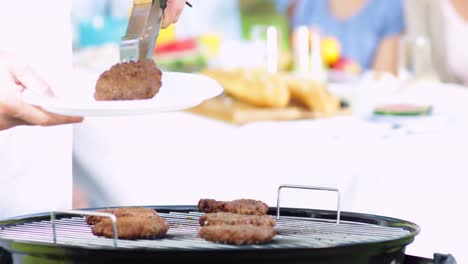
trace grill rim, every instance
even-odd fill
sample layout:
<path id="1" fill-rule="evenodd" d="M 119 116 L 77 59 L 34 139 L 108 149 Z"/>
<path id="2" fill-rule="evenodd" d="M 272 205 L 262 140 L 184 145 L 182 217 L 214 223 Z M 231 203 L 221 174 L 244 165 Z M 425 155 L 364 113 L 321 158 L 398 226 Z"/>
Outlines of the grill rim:
<path id="1" fill-rule="evenodd" d="M 54 255 L 81 256 L 92 256 L 97 253 L 102 254 L 110 254 L 113 258 L 116 255 L 145 257 L 152 258 L 156 254 L 162 255 L 195 254 L 203 254 L 206 258 L 206 254 L 212 254 L 216 255 L 233 253 L 239 256 L 251 254 L 254 258 L 256 254 L 263 253 L 277 255 L 276 253 L 291 256 L 300 256 L 304 255 L 313 256 L 327 256 L 339 254 L 354 254 L 358 251 L 367 255 L 378 255 L 379 253 L 399 250 L 403 250 L 408 245 L 412 243 L 421 230 L 419 226 L 413 223 L 408 221 L 390 217 L 351 212 L 341 212 L 341 220 L 367 224 L 372 224 L 389 227 L 402 228 L 410 232 L 406 235 L 396 238 L 378 241 L 319 248 L 300 247 L 288 248 L 266 248 L 262 249 L 254 248 L 244 248 L 240 247 L 225 249 L 183 249 L 185 250 L 134 248 L 130 249 L 95 246 L 86 247 L 40 242 L 31 242 L 20 240 L 0 238 L 0 246 L 12 252 L 23 254 Z M 281 208 L 281 216 L 302 217 L 334 221 L 338 215 L 336 211 L 321 210 L 301 208 Z M 46 221 L 50 220 L 50 212 L 31 215 L 26 215 L 0 221 L 0 228 L 4 228 L 9 226 L 41 221 Z M 189 212 L 198 212 L 198 207 L 193 205 L 177 205 L 173 206 L 138 206 L 154 209 L 161 213 L 178 212 L 186 213 Z M 135 207 L 133 206 L 118 206 L 114 207 L 105 207 L 81 209 L 83 211 L 90 211 L 110 208 Z M 270 207 L 268 214 L 276 216 L 276 207 Z M 57 219 L 68 218 L 69 215 L 61 214 L 57 214 Z"/>

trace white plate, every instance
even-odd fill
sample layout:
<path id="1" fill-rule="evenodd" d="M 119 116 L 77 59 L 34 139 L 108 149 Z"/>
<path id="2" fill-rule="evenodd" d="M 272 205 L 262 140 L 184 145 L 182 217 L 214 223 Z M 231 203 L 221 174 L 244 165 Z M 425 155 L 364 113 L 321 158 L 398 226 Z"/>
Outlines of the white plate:
<path id="1" fill-rule="evenodd" d="M 66 115 L 77 116 L 114 116 L 151 114 L 184 110 L 198 105 L 207 100 L 215 97 L 221 94 L 223 90 L 221 86 L 214 80 L 203 75 L 169 72 L 163 72 L 162 79 L 162 86 L 159 92 L 154 98 L 146 100 L 110 101 L 95 101 L 93 94 L 95 89 L 88 89 L 87 93 L 70 96 L 70 98 L 48 98 L 29 92 L 23 93 L 23 99 L 28 103 L 39 106 L 49 112 Z"/>

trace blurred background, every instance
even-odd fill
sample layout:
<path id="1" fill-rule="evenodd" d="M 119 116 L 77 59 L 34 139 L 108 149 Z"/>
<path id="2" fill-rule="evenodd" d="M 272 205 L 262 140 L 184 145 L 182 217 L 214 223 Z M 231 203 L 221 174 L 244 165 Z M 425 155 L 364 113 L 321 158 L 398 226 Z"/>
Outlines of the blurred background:
<path id="1" fill-rule="evenodd" d="M 271 1 L 236 1 L 232 0 L 220 1 L 196 1 L 192 4 L 197 7 L 184 13 L 177 25 L 161 31 L 157 44 L 158 64 L 171 70 L 180 71 L 199 71 L 209 64 L 214 63 L 222 44 L 226 46 L 233 44 L 242 45 L 245 40 L 250 41 L 255 30 L 270 24 L 277 26 L 283 30 L 284 44 L 288 46 L 287 35 L 288 31 L 286 17 L 279 14 L 284 7 L 284 3 L 278 5 Z M 123 0 L 112 1 L 108 0 L 89 1 L 85 0 L 77 0 L 73 2 L 74 45 L 76 52 L 100 48 L 112 53 L 118 45 L 122 36 L 125 32 L 133 1 Z"/>
<path id="2" fill-rule="evenodd" d="M 402 0 L 392 1 L 373 1 L 357 0 L 336 9 L 328 10 L 327 1 L 268 0 L 219 0 L 207 1 L 193 0 L 195 8 L 185 11 L 177 25 L 161 31 L 157 47 L 159 64 L 163 67 L 178 71 L 198 71 L 208 66 L 239 67 L 246 63 L 250 67 L 260 67 L 266 58 L 259 55 L 264 46 L 258 45 L 260 40 L 266 42 L 267 27 L 273 27 L 278 33 L 280 70 L 298 70 L 298 56 L 310 56 L 316 54 L 321 57 L 322 65 L 314 65 L 331 71 L 330 79 L 350 78 L 367 70 L 374 69 L 388 71 L 406 78 L 409 72 L 418 77 L 424 75 L 429 79 L 437 79 L 437 74 L 432 64 L 430 36 L 415 22 L 405 28 L 405 14 L 413 10 L 404 10 L 405 4 Z M 110 56 L 117 54 L 116 48 L 125 32 L 133 1 L 125 0 L 74 0 L 73 8 L 74 48 L 77 54 L 96 49 Z M 301 36 L 302 27 L 307 27 L 311 36 L 317 33 L 321 40 L 310 47 L 313 51 L 306 55 L 297 54 L 300 50 L 300 44 L 293 45 L 294 39 Z M 233 56 L 232 49 L 238 49 L 239 56 Z M 106 56 L 102 55 L 95 60 L 104 60 Z M 246 62 L 245 58 L 255 58 L 250 62 Z M 413 4 L 408 4 L 406 9 L 411 9 Z M 424 20 L 423 13 L 419 19 Z M 341 10 L 345 8 L 352 11 Z"/>

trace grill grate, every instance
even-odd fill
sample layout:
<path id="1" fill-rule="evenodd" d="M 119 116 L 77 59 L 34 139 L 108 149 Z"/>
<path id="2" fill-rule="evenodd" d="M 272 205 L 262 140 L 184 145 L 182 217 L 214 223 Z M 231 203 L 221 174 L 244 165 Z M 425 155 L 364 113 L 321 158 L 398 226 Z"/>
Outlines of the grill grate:
<path id="1" fill-rule="evenodd" d="M 335 247 L 362 243 L 379 242 L 402 238 L 412 232 L 402 228 L 379 226 L 379 225 L 342 221 L 338 225 L 334 221 L 321 219 L 281 216 L 277 221 L 275 229 L 277 234 L 272 242 L 264 245 L 256 245 L 242 246 L 242 249 L 321 248 Z M 212 243 L 199 238 L 197 233 L 199 228 L 198 218 L 203 214 L 198 212 L 183 213 L 172 212 L 170 213 L 158 213 L 161 217 L 165 218 L 169 224 L 170 228 L 165 238 L 156 240 L 138 240 L 134 241 L 118 240 L 117 248 L 122 249 L 185 250 L 201 250 L 205 249 L 214 250 L 240 249 L 240 246 Z M 56 244 L 62 246 L 75 246 L 87 248 L 114 248 L 113 239 L 97 237 L 92 234 L 91 229 L 85 222 L 83 217 L 73 217 L 56 219 Z M 43 243 L 53 244 L 53 230 L 51 220 L 34 222 L 8 226 L 0 228 L 0 239 L 6 239 L 24 242 Z"/>

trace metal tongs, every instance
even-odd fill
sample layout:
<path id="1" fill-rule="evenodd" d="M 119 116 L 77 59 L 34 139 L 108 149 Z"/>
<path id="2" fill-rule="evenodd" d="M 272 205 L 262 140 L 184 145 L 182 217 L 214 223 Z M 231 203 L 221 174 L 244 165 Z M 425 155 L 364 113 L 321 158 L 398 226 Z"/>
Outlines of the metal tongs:
<path id="1" fill-rule="evenodd" d="M 158 37 L 165 8 L 167 4 L 167 0 L 133 0 L 133 6 L 126 33 L 122 39 L 120 45 L 120 59 L 122 62 L 139 60 L 144 59 L 152 59 L 156 41 Z M 191 3 L 186 2 L 189 7 Z"/>

